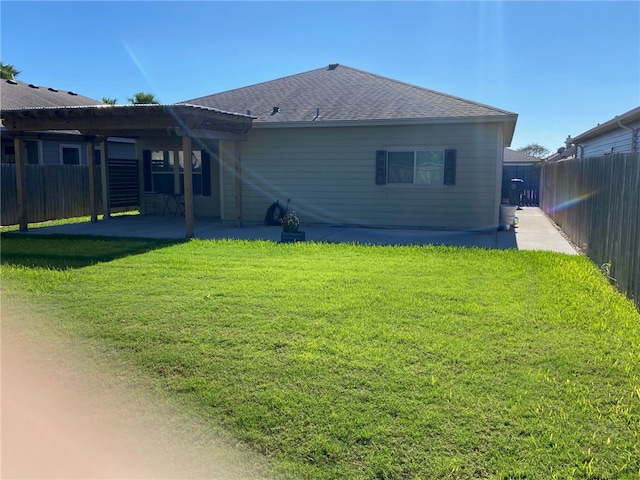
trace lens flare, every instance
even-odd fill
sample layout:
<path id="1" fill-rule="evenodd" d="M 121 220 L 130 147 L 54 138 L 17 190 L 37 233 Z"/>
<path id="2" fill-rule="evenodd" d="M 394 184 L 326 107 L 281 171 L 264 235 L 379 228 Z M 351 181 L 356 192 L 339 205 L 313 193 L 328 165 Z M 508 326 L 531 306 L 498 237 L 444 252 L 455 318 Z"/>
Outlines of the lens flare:
<path id="1" fill-rule="evenodd" d="M 129 56 L 145 79 L 150 86 L 152 86 L 152 83 L 144 67 L 137 57 L 133 51 L 126 42 L 123 41 L 123 45 Z"/>
<path id="2" fill-rule="evenodd" d="M 561 203 L 552 208 L 550 212 L 554 212 L 566 209 L 579 203 L 589 198 L 598 193 L 598 190 L 594 190 L 594 191 L 583 194 L 567 201 Z"/>

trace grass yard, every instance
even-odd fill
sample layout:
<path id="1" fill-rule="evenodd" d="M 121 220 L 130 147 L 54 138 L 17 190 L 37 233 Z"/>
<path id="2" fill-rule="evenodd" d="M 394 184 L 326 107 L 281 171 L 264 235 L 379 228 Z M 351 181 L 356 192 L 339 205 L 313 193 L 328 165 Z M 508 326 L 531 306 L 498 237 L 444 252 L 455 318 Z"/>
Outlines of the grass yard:
<path id="1" fill-rule="evenodd" d="M 555 478 L 640 479 L 640 316 L 631 302 L 616 292 L 587 258 L 545 252 L 488 250 L 444 247 L 392 247 L 337 244 L 191 240 L 186 242 L 6 235 L 2 236 L 2 289 L 35 305 L 56 311 L 56 330 L 96 343 L 146 376 L 152 377 L 199 416 L 224 429 L 267 457 L 281 475 L 299 479 Z"/>

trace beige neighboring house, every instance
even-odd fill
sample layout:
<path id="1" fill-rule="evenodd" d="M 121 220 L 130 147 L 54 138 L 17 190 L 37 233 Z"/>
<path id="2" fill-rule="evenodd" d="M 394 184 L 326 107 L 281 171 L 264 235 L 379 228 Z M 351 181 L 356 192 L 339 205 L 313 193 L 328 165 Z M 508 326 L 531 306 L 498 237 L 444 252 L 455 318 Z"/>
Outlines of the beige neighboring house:
<path id="1" fill-rule="evenodd" d="M 234 165 L 224 160 L 224 142 L 220 142 L 221 173 L 219 182 L 222 220 L 234 219 L 237 204 L 236 193 L 242 194 L 242 219 L 247 222 L 262 222 L 269 206 L 277 199 L 284 204 L 290 198 L 290 210 L 295 210 L 305 223 L 390 227 L 419 227 L 478 230 L 498 228 L 504 148 L 511 145 L 518 114 L 337 64 L 251 86 L 181 102 L 254 116 L 253 126 L 242 146 L 241 192 L 233 174 Z"/>
<path id="2" fill-rule="evenodd" d="M 574 154 L 579 158 L 587 158 L 619 153 L 634 153 L 640 151 L 640 105 L 597 126 L 574 137 L 569 136 L 565 141 L 566 149 L 573 148 Z M 566 158 L 566 152 L 558 152 L 564 153 Z"/>

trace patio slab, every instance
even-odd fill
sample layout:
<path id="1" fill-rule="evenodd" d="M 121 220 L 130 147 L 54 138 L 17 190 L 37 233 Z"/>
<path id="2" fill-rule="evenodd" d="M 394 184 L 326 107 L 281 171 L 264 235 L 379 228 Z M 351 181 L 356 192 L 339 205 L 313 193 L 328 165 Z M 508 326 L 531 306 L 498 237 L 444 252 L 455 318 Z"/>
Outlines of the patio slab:
<path id="1" fill-rule="evenodd" d="M 458 231 L 419 229 L 370 228 L 322 225 L 303 225 L 307 241 L 315 241 L 391 245 L 439 245 L 464 246 L 495 249 L 546 250 L 576 255 L 576 251 L 544 213 L 538 207 L 524 207 L 516 213 L 519 219 L 517 228 L 506 231 Z M 131 215 L 129 216 L 117 216 L 94 223 L 88 222 L 30 229 L 27 234 L 53 234 L 182 239 L 186 236 L 184 217 L 145 215 Z M 238 239 L 279 241 L 281 228 L 257 224 L 240 227 L 229 226 L 213 219 L 195 218 L 194 238 L 203 239 Z"/>

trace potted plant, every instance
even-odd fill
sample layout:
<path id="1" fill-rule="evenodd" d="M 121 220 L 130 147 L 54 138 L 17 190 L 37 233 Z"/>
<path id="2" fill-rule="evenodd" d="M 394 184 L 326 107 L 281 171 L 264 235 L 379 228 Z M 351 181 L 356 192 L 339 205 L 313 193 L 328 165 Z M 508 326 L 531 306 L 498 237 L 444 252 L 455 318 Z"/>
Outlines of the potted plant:
<path id="1" fill-rule="evenodd" d="M 300 221 L 295 211 L 285 214 L 281 219 L 282 228 L 281 237 L 281 242 L 286 243 L 301 241 L 305 241 L 305 232 L 299 230 Z"/>

